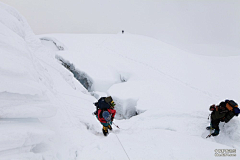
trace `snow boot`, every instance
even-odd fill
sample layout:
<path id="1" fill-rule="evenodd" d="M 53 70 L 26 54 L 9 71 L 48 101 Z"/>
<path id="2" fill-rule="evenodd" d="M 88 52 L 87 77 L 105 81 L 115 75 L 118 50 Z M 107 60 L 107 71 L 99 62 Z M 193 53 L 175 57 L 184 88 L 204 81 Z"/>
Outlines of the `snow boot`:
<path id="1" fill-rule="evenodd" d="M 219 134 L 220 130 L 215 129 L 214 133 L 210 134 L 213 136 L 217 136 Z"/>
<path id="2" fill-rule="evenodd" d="M 108 127 L 103 126 L 103 129 L 102 129 L 104 136 L 107 136 L 108 134 Z"/>
<path id="3" fill-rule="evenodd" d="M 112 130 L 112 129 L 111 125 L 108 125 L 108 129 L 111 130 Z"/>

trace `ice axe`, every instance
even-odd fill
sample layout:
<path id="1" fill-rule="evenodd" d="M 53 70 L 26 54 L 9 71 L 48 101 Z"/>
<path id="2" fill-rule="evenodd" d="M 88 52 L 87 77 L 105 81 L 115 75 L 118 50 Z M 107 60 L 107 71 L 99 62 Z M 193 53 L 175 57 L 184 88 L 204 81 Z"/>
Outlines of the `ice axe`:
<path id="1" fill-rule="evenodd" d="M 211 136 L 211 134 L 209 134 L 206 138 L 212 137 Z"/>
<path id="2" fill-rule="evenodd" d="M 120 129 L 114 122 L 112 122 L 116 127 Z"/>

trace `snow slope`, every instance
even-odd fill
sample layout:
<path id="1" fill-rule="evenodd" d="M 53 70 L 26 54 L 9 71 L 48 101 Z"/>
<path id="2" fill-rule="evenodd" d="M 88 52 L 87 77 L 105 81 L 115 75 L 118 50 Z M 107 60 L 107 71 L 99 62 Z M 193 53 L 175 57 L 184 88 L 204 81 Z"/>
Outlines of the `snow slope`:
<path id="1" fill-rule="evenodd" d="M 68 50 L 56 52 L 56 54 L 75 66 L 76 70 L 86 73 L 93 82 L 92 90 L 91 94 L 98 98 L 101 95 L 111 95 L 116 102 L 117 118 L 116 122 L 122 129 L 114 131 L 107 139 L 98 138 L 94 138 L 95 143 L 85 147 L 79 156 L 79 159 L 95 159 L 96 157 L 111 159 L 128 159 L 117 138 L 120 139 L 130 159 L 210 159 L 214 158 L 214 149 L 223 148 L 239 148 L 239 139 L 240 133 L 239 124 L 239 118 L 234 118 L 226 125 L 220 124 L 221 133 L 217 138 L 204 139 L 209 133 L 204 129 L 209 123 L 207 119 L 209 113 L 208 108 L 212 103 L 217 103 L 226 98 L 240 99 L 237 93 L 238 87 L 239 73 L 237 72 L 239 57 L 212 57 L 196 55 L 187 53 L 151 38 L 135 35 L 128 34 L 122 35 L 79 35 L 54 34 L 46 36 L 53 37 L 68 47 Z M 95 134 L 101 132 L 100 128 L 95 124 L 89 124 L 89 130 Z M 139 115 L 132 117 L 138 111 Z"/>
<path id="2" fill-rule="evenodd" d="M 237 73 L 239 57 L 211 57 L 195 55 L 187 53 L 154 39 L 142 36 L 128 34 L 104 35 L 80 35 L 56 34 L 35 36 L 25 20 L 17 11 L 10 7 L 0 3 L 0 46 L 1 64 L 0 71 L 1 75 L 0 96 L 0 159 L 7 160 L 54 160 L 110 159 L 217 159 L 214 149 L 239 149 L 240 139 L 239 118 L 235 117 L 228 123 L 220 126 L 221 132 L 219 136 L 206 139 L 208 133 L 204 128 L 210 123 L 207 119 L 209 113 L 207 108 L 213 103 L 217 103 L 226 98 L 240 100 L 237 92 L 239 88 L 238 80 L 240 75 Z M 104 137 L 101 132 L 102 127 L 92 114 L 95 109 L 93 104 L 99 97 L 106 95 L 111 95 L 116 103 L 117 116 L 115 122 L 121 129 L 114 127 L 108 137 Z M 92 82 L 91 86 L 88 90 L 75 79 L 73 74 L 67 70 L 55 56 L 73 64 L 76 71 L 82 76 Z M 240 155 L 238 154 L 232 159 L 239 159 Z M 65 50 L 57 50 L 61 47 Z"/>
<path id="3" fill-rule="evenodd" d="M 33 54 L 33 50 L 39 45 L 41 45 L 40 41 L 35 37 L 24 18 L 19 15 L 15 10 L 0 3 L 0 44 L 1 66 L 0 70 L 1 76 L 0 99 L 1 103 L 0 108 L 0 128 L 1 132 L 0 145 L 0 157 L 4 159 L 4 155 L 9 155 L 13 153 L 26 152 L 27 154 L 21 157 L 28 157 L 33 152 L 29 152 L 33 147 L 43 142 L 48 138 L 53 136 L 53 131 L 39 121 L 37 118 L 50 117 L 56 114 L 56 108 L 46 96 L 47 88 L 40 80 L 44 81 L 48 77 L 38 72 L 43 69 L 37 61 Z M 39 156 L 31 155 L 32 159 Z"/>

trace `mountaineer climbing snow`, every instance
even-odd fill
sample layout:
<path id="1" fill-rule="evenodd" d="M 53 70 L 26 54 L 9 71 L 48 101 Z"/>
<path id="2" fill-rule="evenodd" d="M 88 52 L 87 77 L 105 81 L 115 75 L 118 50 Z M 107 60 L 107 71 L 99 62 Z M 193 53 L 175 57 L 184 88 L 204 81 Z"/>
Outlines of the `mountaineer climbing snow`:
<path id="1" fill-rule="evenodd" d="M 114 109 L 115 104 L 111 96 L 107 97 L 102 97 L 98 100 L 99 101 L 93 104 L 96 106 L 96 111 L 93 113 L 95 114 L 97 118 L 103 126 L 103 129 L 102 129 L 104 136 L 107 136 L 108 134 L 108 129 L 111 130 L 112 130 L 112 126 L 111 126 L 115 116 L 116 112 Z"/>
<path id="2" fill-rule="evenodd" d="M 238 105 L 235 101 L 231 100 L 224 100 L 226 101 L 222 101 L 219 105 L 214 105 L 216 104 L 211 105 L 209 109 L 211 112 L 211 121 L 210 126 L 209 126 L 205 129 L 210 130 L 210 134 L 207 137 L 207 138 L 211 136 L 216 136 L 218 135 L 220 131 L 219 127 L 219 123 L 222 122 L 228 123 L 234 116 L 238 116 L 240 112 L 240 108 L 239 110 Z M 214 130 L 214 131 L 212 134 L 211 131 Z"/>

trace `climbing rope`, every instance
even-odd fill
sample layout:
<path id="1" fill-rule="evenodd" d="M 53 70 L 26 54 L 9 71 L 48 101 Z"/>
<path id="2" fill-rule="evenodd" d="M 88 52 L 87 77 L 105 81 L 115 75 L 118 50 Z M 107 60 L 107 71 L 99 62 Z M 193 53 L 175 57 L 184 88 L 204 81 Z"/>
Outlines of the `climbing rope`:
<path id="1" fill-rule="evenodd" d="M 129 156 L 128 155 L 121 142 L 117 135 L 114 133 L 116 136 L 123 149 L 129 160 L 130 160 Z"/>

